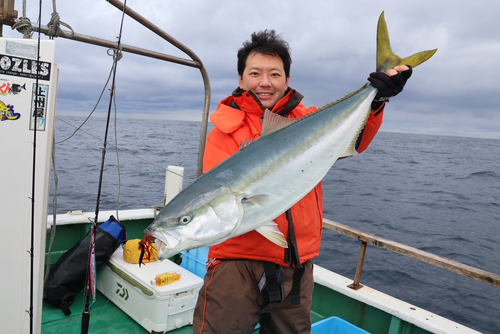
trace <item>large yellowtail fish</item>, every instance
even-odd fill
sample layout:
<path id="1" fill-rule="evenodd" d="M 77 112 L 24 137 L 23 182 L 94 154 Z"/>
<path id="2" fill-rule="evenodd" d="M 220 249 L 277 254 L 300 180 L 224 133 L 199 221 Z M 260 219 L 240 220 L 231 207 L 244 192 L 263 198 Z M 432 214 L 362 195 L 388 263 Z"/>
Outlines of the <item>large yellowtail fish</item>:
<path id="1" fill-rule="evenodd" d="M 336 161 L 341 157 L 353 155 L 355 142 L 367 119 L 377 90 L 370 84 L 365 84 L 361 89 L 300 119 L 287 119 L 266 110 L 264 117 L 261 137 L 245 147 L 199 178 L 165 206 L 145 232 L 156 238 L 159 259 L 165 259 L 184 250 L 218 244 L 230 238 L 255 230 L 271 241 L 283 247 L 287 247 L 286 241 L 273 220 L 297 202 L 317 185 Z M 392 52 L 383 12 L 378 21 L 377 46 L 377 71 L 386 71 L 398 65 L 409 65 L 415 67 L 430 58 L 437 50 L 424 51 L 403 59 Z"/>

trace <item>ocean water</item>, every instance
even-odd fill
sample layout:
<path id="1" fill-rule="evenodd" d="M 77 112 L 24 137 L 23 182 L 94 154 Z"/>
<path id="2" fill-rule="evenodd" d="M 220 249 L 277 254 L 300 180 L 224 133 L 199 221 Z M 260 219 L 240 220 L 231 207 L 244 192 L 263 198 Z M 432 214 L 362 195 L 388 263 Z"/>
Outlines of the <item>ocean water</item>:
<path id="1" fill-rule="evenodd" d="M 323 180 L 325 218 L 500 275 L 500 159 L 500 140 L 404 134 L 380 132 L 366 152 L 355 157 L 338 161 Z M 116 123 L 118 147 L 157 165 L 153 165 L 121 151 L 118 157 L 114 148 L 108 144 L 100 205 L 100 210 L 115 210 L 119 193 L 119 209 L 143 208 L 161 203 L 163 199 L 165 168 L 170 165 L 185 167 L 185 187 L 195 179 L 199 134 L 202 123 L 158 120 L 119 119 Z M 484 283 L 372 246 L 368 244 L 361 283 L 485 333 L 500 334 L 500 289 Z M 57 210 L 60 214 L 72 210 L 94 211 L 97 197 L 102 142 L 82 132 L 77 132 L 71 139 L 56 145 L 56 170 L 58 179 Z M 324 230 L 320 256 L 313 262 L 353 279 L 361 242 L 328 230 Z M 81 129 L 103 139 L 106 119 L 96 117 L 89 120 Z M 56 141 L 61 141 L 73 133 L 74 128 L 58 119 L 56 123 Z M 66 121 L 79 126 L 84 117 L 62 117 Z M 115 134 L 113 121 L 107 142 L 114 143 Z M 51 197 L 55 191 L 52 182 Z"/>

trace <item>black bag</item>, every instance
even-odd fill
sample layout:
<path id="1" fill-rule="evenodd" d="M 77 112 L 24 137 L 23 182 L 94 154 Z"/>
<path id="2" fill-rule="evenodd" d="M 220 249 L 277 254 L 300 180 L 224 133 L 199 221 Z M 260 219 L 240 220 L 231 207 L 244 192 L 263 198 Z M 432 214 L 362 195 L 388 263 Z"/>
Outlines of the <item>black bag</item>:
<path id="1" fill-rule="evenodd" d="M 69 307 L 73 302 L 75 295 L 84 288 L 88 274 L 89 264 L 89 254 L 92 235 L 94 231 L 90 230 L 85 237 L 80 240 L 74 247 L 69 250 L 61 257 L 50 271 L 49 275 L 44 285 L 43 299 L 55 306 L 61 308 L 66 316 L 71 314 Z M 96 271 L 99 272 L 108 261 L 118 246 L 126 240 L 126 228 L 121 224 L 111 215 L 109 220 L 97 227 L 95 243 L 95 257 Z"/>

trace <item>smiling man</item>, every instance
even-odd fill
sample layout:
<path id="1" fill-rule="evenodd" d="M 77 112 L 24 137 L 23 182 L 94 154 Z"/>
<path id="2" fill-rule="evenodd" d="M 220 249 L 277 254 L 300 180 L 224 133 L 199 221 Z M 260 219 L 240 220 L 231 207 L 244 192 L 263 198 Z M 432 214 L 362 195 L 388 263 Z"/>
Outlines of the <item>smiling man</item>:
<path id="1" fill-rule="evenodd" d="M 210 247 L 207 273 L 195 308 L 193 333 L 252 333 L 256 325 L 260 323 L 260 333 L 311 333 L 310 314 L 314 284 L 312 259 L 318 256 L 321 240 L 323 215 L 321 182 L 313 190 L 288 210 L 274 220 L 287 240 L 289 248 L 283 248 L 271 242 L 255 231 L 250 232 Z M 204 159 L 204 172 L 208 171 L 239 150 L 241 144 L 251 140 L 257 140 L 261 135 L 263 114 L 266 109 L 288 118 L 298 118 L 315 111 L 316 107 L 307 108 L 301 102 L 303 96 L 289 87 L 291 59 L 289 45 L 274 30 L 252 33 L 251 41 L 246 41 L 238 52 L 238 67 L 239 86 L 230 96 L 220 102 L 217 109 L 210 117 L 215 127 L 208 136 Z M 378 90 L 370 115 L 356 143 L 356 149 L 358 153 L 366 149 L 382 123 L 384 106 L 387 99 L 399 93 L 411 74 L 411 68 L 403 65 L 390 70 L 388 74 L 377 72 L 370 74 L 369 80 Z"/>
<path id="2" fill-rule="evenodd" d="M 240 89 L 253 92 L 257 97 L 261 103 L 263 108 L 272 109 L 280 99 L 284 96 L 287 89 L 290 76 L 284 69 L 283 62 L 278 56 L 259 53 L 254 52 L 248 56 L 243 73 L 239 75 L 239 85 Z"/>

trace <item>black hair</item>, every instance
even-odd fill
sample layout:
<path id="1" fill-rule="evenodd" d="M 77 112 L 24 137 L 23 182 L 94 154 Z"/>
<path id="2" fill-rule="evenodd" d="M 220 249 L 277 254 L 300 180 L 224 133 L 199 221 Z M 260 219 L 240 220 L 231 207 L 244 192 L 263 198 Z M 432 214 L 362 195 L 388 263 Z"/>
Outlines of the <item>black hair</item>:
<path id="1" fill-rule="evenodd" d="M 246 65 L 246 61 L 249 55 L 253 53 L 258 53 L 280 57 L 283 62 L 286 77 L 288 77 L 290 72 L 290 67 L 292 62 L 290 54 L 291 50 L 288 43 L 283 39 L 281 35 L 276 34 L 275 30 L 265 30 L 252 33 L 251 40 L 248 40 L 243 43 L 243 47 L 238 50 L 237 57 L 238 58 L 237 69 L 240 76 L 242 76 Z"/>

